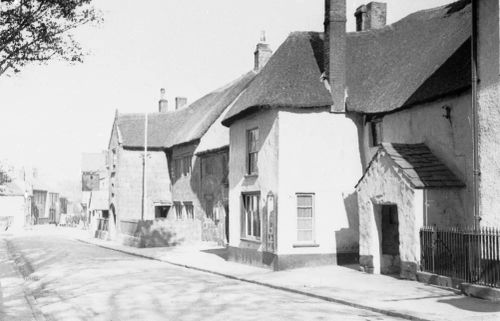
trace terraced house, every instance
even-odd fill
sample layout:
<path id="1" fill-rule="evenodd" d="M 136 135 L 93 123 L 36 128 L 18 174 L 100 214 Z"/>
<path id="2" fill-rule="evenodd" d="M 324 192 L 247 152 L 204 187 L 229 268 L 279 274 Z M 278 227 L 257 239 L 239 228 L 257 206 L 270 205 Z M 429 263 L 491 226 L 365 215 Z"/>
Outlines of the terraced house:
<path id="1" fill-rule="evenodd" d="M 472 90 L 471 49 L 474 44 L 478 45 L 479 59 L 486 66 L 488 52 L 495 54 L 491 66 L 498 66 L 498 2 L 482 1 L 480 13 L 486 16 L 488 6 L 492 13 L 479 20 L 479 41 L 471 41 L 473 19 L 471 1 L 460 1 L 438 8 L 417 12 L 391 25 L 385 26 L 387 7 L 385 3 L 373 2 L 358 8 L 355 12 L 357 31 L 346 33 L 346 0 L 325 0 L 325 32 L 293 32 L 228 112 L 222 123 L 230 128 L 230 234 L 229 255 L 231 259 L 280 269 L 298 266 L 353 261 L 359 253 L 361 266 L 370 272 L 396 274 L 413 279 L 422 264 L 419 233 L 421 226 L 434 225 L 438 227 L 467 226 L 477 220 L 474 210 L 476 187 L 490 180 L 490 176 L 481 183 L 474 176 L 474 155 L 472 106 L 477 92 Z M 488 117 L 480 114 L 477 127 L 491 135 L 498 132 L 498 111 L 490 115 L 498 104 L 498 99 L 487 102 L 483 99 L 483 110 Z M 498 179 L 498 162 L 483 149 L 479 156 L 485 169 Z M 498 226 L 498 211 L 482 210 L 481 218 L 491 226 Z M 490 68 L 483 68 L 482 74 L 495 89 L 486 97 L 497 96 L 498 75 L 489 77 Z M 483 188 L 476 203 L 491 207 L 490 196 L 495 189 L 487 190 Z M 479 142 L 479 147 L 494 144 L 498 139 Z M 487 24 L 496 31 L 490 36 L 485 33 Z"/>
<path id="2" fill-rule="evenodd" d="M 159 102 L 159 112 L 147 114 L 147 156 L 145 170 L 143 170 L 145 120 L 146 114 L 116 114 L 109 145 L 110 201 L 111 217 L 110 230 L 115 229 L 114 236 L 129 244 L 141 246 L 173 245 L 177 244 L 204 241 L 210 241 L 222 244 L 227 243 L 228 201 L 228 159 L 229 131 L 219 123 L 227 109 L 246 88 L 272 54 L 263 37 L 255 52 L 255 68 L 232 82 L 204 96 L 188 106 L 182 106 L 186 99 L 176 99 L 176 110 L 168 110 L 168 101 L 162 96 Z"/>
<path id="3" fill-rule="evenodd" d="M 169 112 L 165 100 L 160 100 L 160 113 L 148 114 L 148 134 L 145 140 L 145 114 L 117 114 L 110 142 L 111 208 L 116 218 L 116 228 L 122 238 L 141 246 L 170 245 L 193 241 L 212 241 L 227 245 L 229 259 L 279 270 L 302 266 L 359 262 L 366 272 L 394 274 L 413 279 L 426 266 L 428 249 L 423 237 L 422 227 L 443 228 L 473 226 L 499 227 L 498 195 L 500 118 L 498 110 L 499 38 L 499 9 L 497 0 L 474 1 L 463 0 L 433 9 L 416 12 L 390 25 L 386 25 L 387 4 L 373 1 L 355 10 L 357 31 L 346 32 L 346 0 L 325 0 L 324 32 L 293 32 L 273 55 L 263 38 L 256 50 L 254 70 L 186 107 Z M 141 171 L 146 140 L 147 144 L 146 171 Z M 492 266 L 490 258 L 480 258 L 481 264 Z M 147 209 L 142 211 L 143 198 Z"/>

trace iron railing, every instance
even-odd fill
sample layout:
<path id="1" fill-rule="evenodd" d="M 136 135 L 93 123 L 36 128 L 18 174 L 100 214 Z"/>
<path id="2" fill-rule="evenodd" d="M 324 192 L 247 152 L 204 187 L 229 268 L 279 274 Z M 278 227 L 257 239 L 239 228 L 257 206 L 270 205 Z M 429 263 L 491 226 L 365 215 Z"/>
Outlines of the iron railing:
<path id="1" fill-rule="evenodd" d="M 421 270 L 428 272 L 450 277 L 470 283 L 500 288 L 500 229 L 484 227 L 479 229 L 469 228 L 451 228 L 445 229 L 433 227 L 423 227 L 420 232 L 421 252 Z"/>

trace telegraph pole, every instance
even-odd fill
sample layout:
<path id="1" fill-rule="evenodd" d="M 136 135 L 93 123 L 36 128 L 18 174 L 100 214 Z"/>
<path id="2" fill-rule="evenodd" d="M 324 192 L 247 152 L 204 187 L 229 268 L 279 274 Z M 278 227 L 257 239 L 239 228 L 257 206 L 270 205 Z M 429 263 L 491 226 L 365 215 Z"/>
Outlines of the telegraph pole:
<path id="1" fill-rule="evenodd" d="M 146 111 L 145 115 L 144 130 L 144 145 L 143 166 L 143 171 L 142 192 L 142 205 L 141 220 L 144 220 L 146 212 L 147 201 L 147 157 L 148 135 L 148 115 Z"/>

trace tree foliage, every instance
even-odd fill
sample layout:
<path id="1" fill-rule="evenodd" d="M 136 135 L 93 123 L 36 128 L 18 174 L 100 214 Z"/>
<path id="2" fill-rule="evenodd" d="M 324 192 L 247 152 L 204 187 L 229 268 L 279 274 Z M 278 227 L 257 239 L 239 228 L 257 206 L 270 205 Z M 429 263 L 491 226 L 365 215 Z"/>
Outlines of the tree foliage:
<path id="1" fill-rule="evenodd" d="M 81 62 L 84 54 L 80 45 L 73 37 L 70 31 L 78 27 L 91 22 L 100 22 L 101 18 L 97 11 L 91 5 L 92 0 L 0 0 L 0 76 L 5 74 L 19 72 L 26 64 L 34 62 L 43 63 L 53 59 L 60 59 L 72 62 Z"/>

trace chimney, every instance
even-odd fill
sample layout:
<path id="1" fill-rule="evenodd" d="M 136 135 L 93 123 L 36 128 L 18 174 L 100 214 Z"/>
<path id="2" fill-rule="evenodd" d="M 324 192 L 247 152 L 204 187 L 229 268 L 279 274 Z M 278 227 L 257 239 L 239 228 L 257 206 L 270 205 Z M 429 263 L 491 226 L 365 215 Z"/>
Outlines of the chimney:
<path id="1" fill-rule="evenodd" d="M 260 40 L 256 47 L 256 49 L 254 53 L 254 70 L 257 71 L 261 70 L 265 65 L 271 57 L 273 53 L 269 46 L 270 45 L 266 42 L 266 38 L 265 31 L 262 31 Z"/>
<path id="2" fill-rule="evenodd" d="M 165 89 L 163 88 L 161 88 L 160 93 L 159 107 L 159 111 L 160 113 L 164 113 L 168 111 L 168 102 L 166 98 L 165 97 Z"/>
<path id="3" fill-rule="evenodd" d="M 346 72 L 345 61 L 346 63 L 346 0 L 325 0 L 325 19 L 324 23 L 325 31 L 325 38 L 324 42 L 325 48 L 324 52 L 325 56 L 325 77 L 333 99 L 333 105 L 330 112 L 345 112 Z"/>
<path id="4" fill-rule="evenodd" d="M 176 110 L 178 110 L 182 108 L 187 105 L 187 98 L 185 97 L 177 97 L 175 98 Z"/>
<path id="5" fill-rule="evenodd" d="M 355 12 L 356 22 L 356 31 L 364 31 L 374 29 L 378 29 L 383 28 L 386 24 L 387 4 L 383 2 L 371 2 L 366 5 L 359 6 Z"/>

